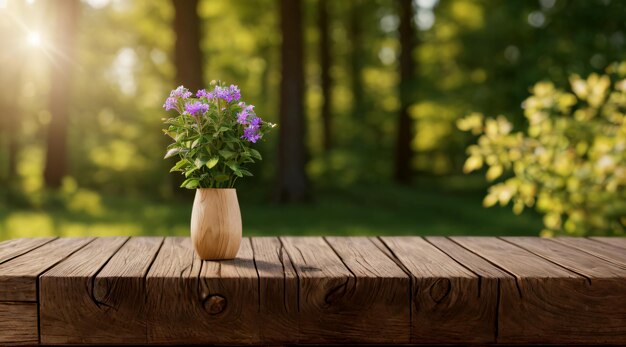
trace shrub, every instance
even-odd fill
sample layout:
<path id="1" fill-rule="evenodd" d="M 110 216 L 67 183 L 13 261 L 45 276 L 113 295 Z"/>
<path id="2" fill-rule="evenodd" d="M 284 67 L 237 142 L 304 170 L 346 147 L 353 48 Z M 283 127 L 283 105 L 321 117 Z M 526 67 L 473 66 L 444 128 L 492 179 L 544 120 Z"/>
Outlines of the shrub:
<path id="1" fill-rule="evenodd" d="M 514 132 L 511 124 L 503 115 L 496 118 L 486 118 L 481 114 L 473 113 L 458 121 L 457 125 L 460 129 L 480 136 L 476 144 L 468 146 L 464 171 L 467 173 L 487 166 L 486 179 L 492 182 L 506 173 L 508 177 L 491 186 L 483 202 L 484 206 L 512 204 L 514 213 L 519 214 L 527 207 L 533 207 L 543 214 L 545 228 L 540 235 L 551 236 L 556 234 L 585 235 L 624 234 L 626 220 L 626 62 L 610 64 L 604 75 L 592 74 L 585 79 L 573 74 L 570 78 L 570 90 L 557 89 L 551 82 L 539 82 L 531 89 L 532 95 L 523 102 L 523 110 L 529 126 L 525 132 Z"/>

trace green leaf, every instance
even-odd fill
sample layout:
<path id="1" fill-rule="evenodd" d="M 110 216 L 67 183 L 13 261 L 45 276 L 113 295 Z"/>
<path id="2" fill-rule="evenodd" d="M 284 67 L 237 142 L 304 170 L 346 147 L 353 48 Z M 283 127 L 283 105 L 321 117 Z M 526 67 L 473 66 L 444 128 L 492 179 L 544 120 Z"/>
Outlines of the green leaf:
<path id="1" fill-rule="evenodd" d="M 197 169 L 199 169 L 206 165 L 208 160 L 204 156 L 200 156 L 195 159 L 194 163 Z"/>
<path id="2" fill-rule="evenodd" d="M 219 128 L 218 132 L 225 132 L 230 130 L 230 128 L 228 127 L 223 126 Z"/>
<path id="3" fill-rule="evenodd" d="M 219 153 L 224 159 L 228 159 L 235 155 L 237 153 L 227 150 L 220 150 Z"/>
<path id="4" fill-rule="evenodd" d="M 216 166 L 219 161 L 219 157 L 217 156 L 215 156 L 208 160 L 205 165 L 210 169 Z"/>
<path id="5" fill-rule="evenodd" d="M 180 152 L 181 152 L 181 148 L 173 148 L 168 150 L 164 157 L 164 159 L 166 159 L 174 156 Z"/>
<path id="6" fill-rule="evenodd" d="M 214 179 L 219 182 L 226 181 L 229 179 L 229 176 L 224 174 L 220 175 L 216 175 Z"/>
<path id="7" fill-rule="evenodd" d="M 201 138 L 198 138 L 192 142 L 191 147 L 192 148 L 198 147 L 197 146 L 198 144 L 201 140 Z"/>
<path id="8" fill-rule="evenodd" d="M 230 161 L 225 164 L 234 172 L 235 176 L 236 175 L 239 177 L 243 177 L 243 175 L 240 168 L 238 163 L 234 161 Z"/>
<path id="9" fill-rule="evenodd" d="M 183 159 L 179 161 L 171 168 L 170 172 L 178 171 L 182 171 L 182 167 L 186 165 L 188 163 L 186 159 Z"/>
<path id="10" fill-rule="evenodd" d="M 258 160 L 262 160 L 262 158 L 261 154 L 257 150 L 250 148 L 249 151 L 252 157 Z"/>
<path id="11" fill-rule="evenodd" d="M 253 176 L 253 174 L 249 171 L 244 169 L 240 169 L 240 172 L 245 176 Z"/>
<path id="12" fill-rule="evenodd" d="M 197 188 L 199 185 L 199 180 L 196 178 L 189 178 L 184 181 L 183 182 L 180 187 L 182 188 L 193 189 Z"/>

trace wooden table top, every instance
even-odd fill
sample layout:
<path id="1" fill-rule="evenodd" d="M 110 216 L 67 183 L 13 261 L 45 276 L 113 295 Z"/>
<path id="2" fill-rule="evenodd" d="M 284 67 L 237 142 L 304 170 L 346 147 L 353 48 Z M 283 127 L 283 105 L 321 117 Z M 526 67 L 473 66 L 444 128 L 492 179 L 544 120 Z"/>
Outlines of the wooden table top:
<path id="1" fill-rule="evenodd" d="M 225 261 L 201 261 L 194 252 L 188 237 L 109 237 L 105 238 L 44 238 L 8 240 L 0 243 L 0 344 L 331 344 L 354 343 L 390 344 L 394 343 L 461 344 L 626 344 L 626 238 L 564 238 L 544 239 L 528 237 L 268 237 L 244 238 L 237 259 Z"/>

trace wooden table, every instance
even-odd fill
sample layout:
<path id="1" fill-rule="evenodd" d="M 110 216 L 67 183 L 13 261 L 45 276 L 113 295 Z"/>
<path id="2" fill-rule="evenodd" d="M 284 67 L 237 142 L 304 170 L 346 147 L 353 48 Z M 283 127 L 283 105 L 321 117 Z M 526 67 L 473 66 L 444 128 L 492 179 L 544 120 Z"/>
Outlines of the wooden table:
<path id="1" fill-rule="evenodd" d="M 0 345 L 13 344 L 329 344 L 356 343 L 389 344 L 626 344 L 626 238 L 582 238 L 392 237 L 268 237 L 244 239 L 237 259 L 229 261 L 201 261 L 195 256 L 188 237 L 113 237 L 109 238 L 55 238 L 18 239 L 0 242 Z"/>

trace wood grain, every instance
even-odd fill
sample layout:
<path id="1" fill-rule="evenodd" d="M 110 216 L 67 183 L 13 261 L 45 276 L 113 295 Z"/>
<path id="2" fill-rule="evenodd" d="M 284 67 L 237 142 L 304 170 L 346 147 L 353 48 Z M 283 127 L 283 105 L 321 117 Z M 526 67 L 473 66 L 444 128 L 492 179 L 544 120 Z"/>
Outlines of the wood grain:
<path id="1" fill-rule="evenodd" d="M 506 237 L 502 239 L 565 268 L 592 280 L 599 279 L 609 279 L 614 278 L 621 279 L 626 278 L 626 271 L 611 263 L 572 247 L 555 242 L 550 239 L 545 239 L 533 237 Z M 623 301 L 626 304 L 626 295 Z M 626 313 L 624 317 L 626 320 Z"/>
<path id="2" fill-rule="evenodd" d="M 145 290 L 145 276 L 163 240 L 159 237 L 136 237 L 125 242 L 126 238 L 114 238 L 98 239 L 40 277 L 41 302 L 41 342 L 54 344 L 77 343 L 104 344 L 127 343 L 146 343 Z"/>
<path id="3" fill-rule="evenodd" d="M 28 252 L 29 251 L 51 241 L 55 239 L 54 237 L 49 237 L 47 238 L 24 238 L 9 240 L 4 241 L 0 243 L 0 263 L 3 263 L 11 259 Z"/>
<path id="4" fill-rule="evenodd" d="M 215 344 L 240 344 L 259 343 L 259 328 L 256 323 L 259 304 L 258 278 L 254 264 L 252 248 L 249 239 L 244 239 L 236 259 L 220 261 L 202 261 L 194 254 L 189 238 L 167 238 L 147 277 L 148 343 Z"/>
<path id="5" fill-rule="evenodd" d="M 501 282 L 497 343 L 579 344 L 624 343 L 625 332 L 614 324 L 623 320 L 613 308 L 608 309 L 607 304 L 615 305 L 615 300 L 624 294 L 608 291 L 604 284 L 595 285 L 593 280 L 590 284 L 587 278 L 528 251 L 504 240 L 482 237 L 454 237 L 454 241 L 507 271 L 517 277 L 515 282 L 505 280 Z M 555 243 L 548 240 L 541 241 Z M 621 290 L 619 286 L 613 288 Z"/>
<path id="6" fill-rule="evenodd" d="M 298 293 L 298 279 L 297 274 L 290 260 L 279 239 L 275 237 L 257 237 L 251 239 L 255 263 L 259 276 L 259 317 L 258 322 L 261 342 L 269 344 L 288 344 L 297 342 L 299 330 L 297 321 L 298 317 L 297 297 Z"/>
<path id="7" fill-rule="evenodd" d="M 384 237 L 380 238 L 384 243 L 411 273 L 413 282 L 412 323 L 411 343 L 490 343 L 494 341 L 496 316 L 495 311 L 497 296 L 492 292 L 482 293 L 478 276 L 420 237 Z"/>
<path id="8" fill-rule="evenodd" d="M 0 345 L 37 345 L 39 341 L 38 328 L 38 322 L 37 303 L 25 302 L 0 302 Z"/>
<path id="9" fill-rule="evenodd" d="M 99 301 L 94 288 L 94 277 L 117 251 L 128 239 L 127 237 L 109 237 L 105 238 L 98 238 L 40 276 L 39 280 L 40 300 L 40 332 L 42 344 L 94 343 L 100 340 L 98 325 L 106 323 L 98 320 L 99 316 L 105 316 L 100 312 L 112 309 L 103 302 Z M 115 334 L 113 330 L 108 334 Z"/>
<path id="10" fill-rule="evenodd" d="M 0 266 L 0 345 L 73 344 L 204 344 L 236 345 L 299 344 L 599 344 L 626 345 L 626 250 L 604 240 L 567 238 L 547 239 L 519 237 L 392 237 L 376 238 L 354 237 L 282 237 L 244 238 L 237 259 L 221 261 L 202 261 L 194 251 L 190 238 L 174 237 L 103 238 L 20 240 L 0 243 L 0 256 L 6 259 Z"/>
<path id="11" fill-rule="evenodd" d="M 410 308 L 409 304 L 411 295 L 410 278 L 400 267 L 377 247 L 370 239 L 361 237 L 328 237 L 326 240 L 355 278 L 354 289 L 351 295 L 349 303 L 350 309 L 345 312 L 355 315 L 349 318 L 351 326 L 347 327 L 355 333 L 367 336 L 360 341 L 364 343 L 410 343 Z"/>
<path id="12" fill-rule="evenodd" d="M 236 192 L 236 189 L 226 188 L 204 188 L 196 190 L 192 211 L 191 222 L 191 239 L 197 253 L 202 260 L 216 260 L 235 259 L 242 239 L 242 220 Z"/>
<path id="13" fill-rule="evenodd" d="M 591 237 L 592 240 L 599 242 L 617 247 L 619 247 L 623 249 L 626 249 L 626 237 Z"/>
<path id="14" fill-rule="evenodd" d="M 551 240 L 583 251 L 610 262 L 626 269 L 626 250 L 607 244 L 600 243 L 586 238 L 570 237 L 559 237 L 551 239 Z"/>
<path id="15" fill-rule="evenodd" d="M 281 237 L 281 241 L 298 275 L 298 330 L 297 341 L 305 340 L 311 343 L 326 343 L 333 341 L 340 343 L 351 339 L 354 334 L 344 328 L 352 314 L 345 315 L 345 309 L 350 310 L 347 303 L 352 295 L 355 283 L 354 277 L 324 240 L 320 237 Z"/>
<path id="16" fill-rule="evenodd" d="M 281 241 L 299 277 L 298 313 L 298 341 L 308 343 L 380 343 L 380 341 L 408 341 L 408 326 L 407 322 L 408 278 L 402 271 L 370 242 L 364 238 L 360 247 L 348 252 L 346 243 L 338 242 L 335 250 L 321 237 L 284 237 Z M 380 280 L 373 279 L 371 264 L 362 263 L 358 268 L 355 264 L 362 259 L 363 253 L 370 251 L 370 261 L 395 270 Z M 397 284 L 399 288 L 381 287 L 382 282 L 387 285 L 392 283 Z M 355 268 L 355 273 L 350 269 L 348 263 L 352 263 Z M 353 241 L 345 240 L 350 244 L 357 245 Z M 404 321 L 399 321 L 404 311 Z M 377 313 L 381 314 L 377 318 L 373 318 Z M 328 241 L 334 243 L 334 238 Z M 385 303 L 390 306 L 384 308 Z"/>
<path id="17" fill-rule="evenodd" d="M 4 263 L 0 264 L 0 301 L 37 301 L 37 279 L 39 275 L 47 270 L 93 240 L 92 238 L 62 238 L 50 242 L 18 257 L 12 259 Z"/>

